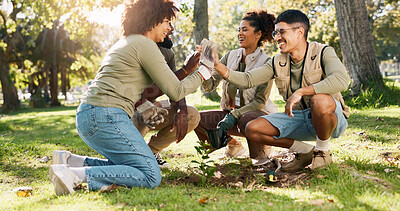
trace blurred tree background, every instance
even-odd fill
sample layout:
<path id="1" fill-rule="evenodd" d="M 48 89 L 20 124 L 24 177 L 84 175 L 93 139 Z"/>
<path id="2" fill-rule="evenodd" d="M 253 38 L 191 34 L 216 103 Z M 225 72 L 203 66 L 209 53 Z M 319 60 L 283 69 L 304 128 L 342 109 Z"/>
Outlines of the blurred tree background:
<path id="1" fill-rule="evenodd" d="M 119 37 L 119 16 L 111 22 L 111 16 L 116 14 L 120 15 L 123 7 L 122 0 L 115 1 L 99 0 L 95 1 L 79 0 L 44 0 L 40 1 L 28 0 L 1 0 L 0 7 L 1 11 L 0 28 L 0 75 L 3 98 L 2 107 L 4 112 L 16 109 L 20 106 L 21 93 L 29 92 L 31 97 L 29 101 L 31 106 L 42 107 L 47 105 L 56 106 L 60 105 L 59 93 L 66 97 L 71 88 L 88 84 L 89 79 L 94 77 L 104 55 L 108 49 Z M 229 50 L 238 48 L 237 35 L 237 29 L 243 15 L 248 9 L 261 7 L 277 15 L 286 9 L 299 9 L 309 16 L 311 23 L 311 28 L 309 34 L 309 40 L 325 43 L 334 47 L 338 55 L 342 58 L 337 22 L 335 4 L 332 0 L 250 0 L 246 1 L 234 0 L 208 0 L 208 8 L 198 12 L 206 12 L 208 17 L 208 37 L 220 44 L 219 52 L 221 57 Z M 397 61 L 400 56 L 400 2 L 392 0 L 365 0 L 368 17 L 372 32 L 377 59 L 379 63 L 389 64 Z M 200 41 L 195 36 L 196 23 L 195 12 L 195 3 L 201 3 L 207 0 L 177 0 L 181 12 L 174 24 L 174 50 L 176 54 L 177 66 L 181 66 L 186 57 Z M 276 46 L 268 43 L 264 46 L 264 50 L 272 56 L 279 52 Z"/>

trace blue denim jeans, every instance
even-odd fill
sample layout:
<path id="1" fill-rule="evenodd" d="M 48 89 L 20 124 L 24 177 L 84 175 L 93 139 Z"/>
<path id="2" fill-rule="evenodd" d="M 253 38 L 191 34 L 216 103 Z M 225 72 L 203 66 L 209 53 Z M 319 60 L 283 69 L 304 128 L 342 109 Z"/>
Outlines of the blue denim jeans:
<path id="1" fill-rule="evenodd" d="M 106 159 L 93 158 L 89 157 L 85 159 L 84 165 L 91 167 L 86 169 L 85 173 L 87 178 L 89 190 L 97 190 L 106 185 L 116 184 L 120 186 L 153 188 L 158 186 L 161 181 L 161 173 L 157 162 L 152 152 L 141 135 L 132 122 L 126 112 L 119 108 L 95 106 L 81 103 L 77 109 L 76 122 L 76 126 L 79 134 L 85 143 L 105 157 Z"/>

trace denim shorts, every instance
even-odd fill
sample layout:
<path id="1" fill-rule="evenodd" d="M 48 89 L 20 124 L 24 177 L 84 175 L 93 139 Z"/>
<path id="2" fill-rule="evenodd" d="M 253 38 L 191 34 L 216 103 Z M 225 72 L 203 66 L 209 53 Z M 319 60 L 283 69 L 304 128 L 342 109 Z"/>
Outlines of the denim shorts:
<path id="1" fill-rule="evenodd" d="M 273 137 L 277 139 L 283 138 L 287 138 L 304 141 L 316 141 L 316 132 L 314 127 L 312 123 L 312 120 L 310 108 L 302 110 L 293 110 L 293 117 L 289 118 L 289 116 L 282 113 L 275 113 L 263 116 L 261 117 L 267 120 L 280 131 L 280 135 Z M 348 127 L 348 123 L 342 111 L 341 103 L 334 99 L 336 104 L 335 113 L 337 117 L 337 125 L 332 134 L 331 137 L 338 138 L 344 131 Z"/>

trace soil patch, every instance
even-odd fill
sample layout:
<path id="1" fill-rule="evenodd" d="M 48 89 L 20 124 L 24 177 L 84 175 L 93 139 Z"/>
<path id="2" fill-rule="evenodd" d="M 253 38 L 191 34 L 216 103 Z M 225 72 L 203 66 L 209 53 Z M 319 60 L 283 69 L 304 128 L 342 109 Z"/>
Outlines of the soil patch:
<path id="1" fill-rule="evenodd" d="M 284 172 L 280 170 L 276 171 L 277 167 L 277 163 L 272 161 L 262 166 L 256 167 L 252 166 L 250 158 L 239 158 L 237 159 L 229 160 L 224 163 L 215 165 L 217 169 L 214 175 L 208 183 L 216 186 L 229 187 L 234 187 L 248 189 L 264 189 L 270 187 L 286 187 L 298 184 L 306 184 L 312 172 L 306 169 L 304 171 L 293 173 Z M 200 176 L 189 171 L 190 175 L 172 180 L 164 180 L 163 182 L 170 184 L 188 184 L 201 185 Z M 274 156 L 283 165 L 295 158 L 293 153 L 285 152 Z M 270 176 L 272 174 L 273 178 L 272 182 Z"/>

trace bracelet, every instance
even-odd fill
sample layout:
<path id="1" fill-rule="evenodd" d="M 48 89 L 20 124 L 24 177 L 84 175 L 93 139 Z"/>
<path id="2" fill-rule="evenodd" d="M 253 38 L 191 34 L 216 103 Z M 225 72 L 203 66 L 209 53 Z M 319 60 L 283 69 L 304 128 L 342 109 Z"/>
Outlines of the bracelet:
<path id="1" fill-rule="evenodd" d="M 227 67 L 226 71 L 227 70 L 223 77 L 225 80 L 229 74 L 229 69 Z"/>
<path id="2" fill-rule="evenodd" d="M 181 68 L 186 75 L 187 77 L 188 73 L 187 70 L 183 67 Z"/>

